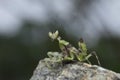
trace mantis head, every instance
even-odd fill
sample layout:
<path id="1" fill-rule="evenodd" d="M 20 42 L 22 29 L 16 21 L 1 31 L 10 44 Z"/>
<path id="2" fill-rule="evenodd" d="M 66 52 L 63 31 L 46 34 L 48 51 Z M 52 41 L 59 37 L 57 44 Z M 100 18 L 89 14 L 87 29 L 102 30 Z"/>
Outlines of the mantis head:
<path id="1" fill-rule="evenodd" d="M 52 33 L 53 32 L 50 32 L 48 33 L 49 37 L 53 40 L 57 39 L 59 34 L 58 30 Z"/>

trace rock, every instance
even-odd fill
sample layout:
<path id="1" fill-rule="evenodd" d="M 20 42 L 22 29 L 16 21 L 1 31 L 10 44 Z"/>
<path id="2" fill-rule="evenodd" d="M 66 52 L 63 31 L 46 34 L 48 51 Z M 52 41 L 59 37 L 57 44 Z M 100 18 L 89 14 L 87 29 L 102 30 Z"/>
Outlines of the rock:
<path id="1" fill-rule="evenodd" d="M 66 63 L 62 64 L 64 63 L 60 63 L 49 61 L 48 62 L 47 60 L 48 64 L 46 64 L 46 59 L 42 60 L 41 59 L 38 65 L 33 74 L 33 75 L 30 80 L 120 80 L 120 74 L 114 72 L 110 70 L 108 70 L 96 65 L 91 65 L 86 63 L 78 62 L 72 62 Z"/>

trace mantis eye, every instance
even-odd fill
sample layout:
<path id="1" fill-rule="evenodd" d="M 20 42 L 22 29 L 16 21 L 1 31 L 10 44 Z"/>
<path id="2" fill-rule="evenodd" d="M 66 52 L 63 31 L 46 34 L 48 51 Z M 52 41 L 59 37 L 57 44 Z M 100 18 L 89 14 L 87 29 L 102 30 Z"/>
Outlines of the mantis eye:
<path id="1" fill-rule="evenodd" d="M 48 34 L 51 39 L 53 34 L 52 33 L 52 32 L 49 32 Z"/>
<path id="2" fill-rule="evenodd" d="M 59 33 L 58 30 L 53 34 L 57 37 Z"/>

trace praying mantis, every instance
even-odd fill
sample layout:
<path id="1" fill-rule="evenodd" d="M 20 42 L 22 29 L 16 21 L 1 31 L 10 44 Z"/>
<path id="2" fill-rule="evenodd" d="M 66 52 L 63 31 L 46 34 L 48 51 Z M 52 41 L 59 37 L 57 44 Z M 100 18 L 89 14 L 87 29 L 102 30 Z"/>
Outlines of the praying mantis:
<path id="1" fill-rule="evenodd" d="M 76 60 L 81 62 L 86 61 L 90 64 L 92 63 L 89 61 L 89 59 L 90 57 L 94 55 L 95 55 L 96 58 L 98 62 L 98 65 L 101 65 L 99 60 L 95 51 L 92 52 L 88 54 L 87 46 L 86 45 L 82 38 L 78 41 L 78 49 L 70 44 L 69 42 L 62 39 L 61 38 L 59 35 L 58 29 L 57 31 L 53 32 L 49 32 L 48 34 L 50 38 L 54 41 L 56 41 L 54 40 L 58 41 L 59 47 L 61 51 L 60 53 L 54 52 L 48 52 L 47 54 L 52 61 L 58 62 L 67 61 L 71 61 Z"/>

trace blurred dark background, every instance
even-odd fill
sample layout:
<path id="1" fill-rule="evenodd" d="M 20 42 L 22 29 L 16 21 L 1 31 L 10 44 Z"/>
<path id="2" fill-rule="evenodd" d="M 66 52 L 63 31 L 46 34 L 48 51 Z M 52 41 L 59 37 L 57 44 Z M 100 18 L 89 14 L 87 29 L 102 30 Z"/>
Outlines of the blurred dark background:
<path id="1" fill-rule="evenodd" d="M 85 41 L 89 50 L 92 51 L 96 51 L 100 60 L 102 67 L 112 70 L 116 72 L 120 72 L 120 25 L 119 21 L 120 21 L 119 11 L 120 5 L 119 0 L 112 1 L 108 0 L 104 1 L 105 0 L 78 0 L 80 1 L 74 0 L 76 1 L 70 0 L 51 0 L 53 1 L 45 0 L 1 0 L 0 3 L 0 80 L 29 80 L 31 76 L 39 61 L 40 60 L 46 57 L 47 57 L 47 52 L 50 51 L 59 51 L 59 49 L 58 44 L 51 41 L 48 36 L 48 32 L 50 31 L 54 31 L 59 30 L 61 37 L 74 45 L 76 48 L 77 46 L 77 41 L 82 37 Z M 93 64 L 97 64 L 96 59 L 92 58 L 90 59 Z"/>

